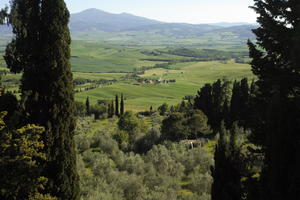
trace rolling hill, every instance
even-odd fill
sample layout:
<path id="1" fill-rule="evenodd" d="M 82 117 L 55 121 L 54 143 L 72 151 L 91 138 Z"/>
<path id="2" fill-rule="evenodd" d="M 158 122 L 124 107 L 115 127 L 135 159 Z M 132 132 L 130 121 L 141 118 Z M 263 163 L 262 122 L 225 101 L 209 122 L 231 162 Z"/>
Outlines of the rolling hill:
<path id="1" fill-rule="evenodd" d="M 181 44 L 195 43 L 199 44 L 205 42 L 211 43 L 226 44 L 229 42 L 236 44 L 246 43 L 244 42 L 249 38 L 254 40 L 254 36 L 251 31 L 256 25 L 244 23 L 227 23 L 225 22 L 213 24 L 198 24 L 176 23 L 168 23 L 137 16 L 128 13 L 114 14 L 96 9 L 89 9 L 79 13 L 71 14 L 70 21 L 70 28 L 73 39 L 78 40 L 95 41 L 104 41 L 121 44 L 147 44 L 147 42 L 151 44 L 155 43 L 162 44 L 170 44 L 173 42 Z M 0 26 L 0 39 L 7 39 L 8 35 L 11 30 L 6 26 Z M 191 39 L 195 39 L 198 41 L 191 41 Z"/>
<path id="2" fill-rule="evenodd" d="M 124 31 L 124 30 L 141 26 L 147 26 L 155 24 L 160 24 L 163 22 L 156 21 L 141 17 L 136 16 L 126 13 L 116 14 L 112 14 L 101 10 L 95 9 L 89 9 L 78 13 L 72 14 L 70 20 L 70 26 L 71 32 L 91 32 L 95 31 L 116 32 Z"/>

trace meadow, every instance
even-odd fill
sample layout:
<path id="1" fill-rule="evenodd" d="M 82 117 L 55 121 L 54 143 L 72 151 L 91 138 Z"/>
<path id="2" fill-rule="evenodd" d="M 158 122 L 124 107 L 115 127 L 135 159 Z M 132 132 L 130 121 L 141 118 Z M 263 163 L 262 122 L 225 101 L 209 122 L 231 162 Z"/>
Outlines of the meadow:
<path id="1" fill-rule="evenodd" d="M 115 44 L 107 42 L 84 41 L 76 40 L 72 42 L 71 50 L 71 61 L 74 77 L 74 79 L 83 79 L 92 81 L 105 80 L 113 80 L 112 84 L 101 84 L 94 88 L 81 92 L 75 94 L 76 101 L 84 102 L 88 96 L 93 105 L 99 100 L 113 100 L 116 94 L 123 94 L 125 97 L 126 110 L 141 111 L 148 110 L 151 106 L 156 108 L 162 104 L 167 103 L 173 105 L 180 103 L 183 97 L 189 95 L 196 95 L 197 91 L 200 87 L 206 83 L 211 83 L 217 79 L 221 78 L 226 78 L 230 80 L 239 79 L 246 77 L 252 80 L 253 76 L 249 65 L 234 62 L 236 57 L 245 58 L 245 46 L 235 47 L 229 45 L 219 46 L 216 44 L 211 46 L 203 45 L 196 45 L 178 46 L 174 43 L 167 46 L 162 44 L 144 45 L 129 45 Z M 1 78 L 8 91 L 17 91 L 17 83 L 21 76 L 8 73 Z M 175 80 L 175 82 L 161 83 L 142 83 L 137 81 L 138 78 L 152 80 Z M 76 85 L 76 89 L 84 87 L 88 87 L 94 83 L 88 83 L 81 85 Z M 168 68 L 160 68 L 154 67 L 159 64 L 167 64 Z M 5 70 L 4 62 L 2 58 L 0 63 L 1 71 Z M 5 41 L 2 41 L 1 52 L 3 54 L 5 45 Z M 133 74 L 137 75 L 133 80 L 127 77 Z M 209 61 L 199 61 L 209 56 Z M 194 56 L 185 55 L 191 52 Z M 215 56 L 219 60 L 213 60 Z"/>
<path id="2" fill-rule="evenodd" d="M 200 62 L 180 63 L 173 66 L 177 70 L 167 69 L 154 69 L 146 70 L 144 74 L 139 77 L 154 79 L 165 79 L 163 80 L 175 79 L 176 83 L 163 83 L 159 84 L 149 83 L 144 83 L 138 84 L 134 81 L 130 82 L 120 81 L 114 84 L 105 86 L 76 94 L 76 101 L 84 102 L 88 96 L 91 102 L 95 103 L 99 100 L 113 100 L 116 94 L 124 94 L 125 98 L 126 109 L 129 110 L 140 111 L 149 109 L 150 105 L 156 108 L 162 104 L 165 103 L 172 105 L 180 103 L 183 97 L 187 95 L 195 95 L 201 86 L 207 83 L 211 83 L 220 78 L 226 78 L 230 80 L 240 79 L 247 76 L 250 79 L 254 78 L 249 65 L 245 64 L 239 64 L 232 61 L 227 62 L 213 61 L 208 62 Z M 101 78 L 101 72 L 98 77 Z"/>

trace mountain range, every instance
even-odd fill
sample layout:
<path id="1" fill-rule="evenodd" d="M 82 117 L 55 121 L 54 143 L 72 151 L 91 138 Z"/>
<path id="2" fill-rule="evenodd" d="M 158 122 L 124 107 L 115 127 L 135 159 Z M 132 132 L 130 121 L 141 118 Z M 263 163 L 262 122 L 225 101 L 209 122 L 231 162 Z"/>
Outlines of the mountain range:
<path id="1" fill-rule="evenodd" d="M 198 38 L 203 37 L 204 40 L 208 35 L 212 35 L 212 38 L 221 38 L 228 39 L 228 37 L 242 41 L 249 39 L 247 38 L 253 39 L 254 37 L 251 30 L 257 27 L 256 25 L 242 22 L 234 23 L 223 22 L 211 24 L 199 24 L 177 23 L 168 23 L 137 16 L 128 13 L 114 14 L 96 9 L 88 9 L 79 13 L 71 14 L 70 19 L 70 28 L 73 38 L 79 39 L 83 38 L 91 40 L 91 38 L 98 38 L 112 40 L 123 37 L 134 41 L 134 38 L 138 38 L 144 40 L 152 38 L 169 39 L 171 38 L 176 39 Z M 11 30 L 6 26 L 0 26 L 0 34 L 7 35 Z"/>
<path id="2" fill-rule="evenodd" d="M 254 24 L 245 23 L 243 22 L 233 23 L 223 22 L 212 24 L 199 24 L 177 23 L 168 23 L 137 16 L 130 14 L 126 13 L 116 14 L 112 14 L 101 10 L 95 9 L 90 9 L 71 15 L 70 26 L 71 32 L 88 32 L 88 33 L 100 31 L 109 32 L 153 32 L 153 30 L 157 34 L 168 36 L 181 37 L 196 37 L 206 33 L 210 33 L 233 32 L 236 34 L 241 34 L 238 36 L 245 37 L 252 37 L 251 29 L 255 28 Z"/>

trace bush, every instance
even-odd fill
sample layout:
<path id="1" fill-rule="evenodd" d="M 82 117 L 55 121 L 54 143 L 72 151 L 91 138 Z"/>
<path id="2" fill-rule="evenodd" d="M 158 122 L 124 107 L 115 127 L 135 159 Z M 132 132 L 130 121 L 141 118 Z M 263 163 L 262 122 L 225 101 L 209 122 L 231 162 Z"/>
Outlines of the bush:
<path id="1" fill-rule="evenodd" d="M 102 119 L 106 117 L 107 111 L 107 106 L 106 106 L 102 104 L 101 105 L 97 104 L 95 105 L 90 107 L 90 113 L 93 114 L 95 119 Z"/>

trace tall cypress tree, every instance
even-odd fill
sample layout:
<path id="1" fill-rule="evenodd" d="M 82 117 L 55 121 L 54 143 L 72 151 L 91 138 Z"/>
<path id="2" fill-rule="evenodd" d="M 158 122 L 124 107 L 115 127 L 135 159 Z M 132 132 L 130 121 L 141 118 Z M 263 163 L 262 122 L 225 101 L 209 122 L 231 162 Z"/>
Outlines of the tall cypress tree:
<path id="1" fill-rule="evenodd" d="M 259 120 L 253 128 L 253 138 L 256 143 L 262 144 L 265 151 L 265 156 L 264 169 L 262 175 L 262 183 L 264 194 L 263 199 L 269 200 L 284 199 L 299 199 L 300 195 L 299 185 L 300 181 L 300 173 L 299 169 L 300 155 L 299 145 L 300 137 L 299 133 L 300 131 L 299 123 L 300 119 L 300 107 L 299 103 L 300 97 L 299 91 L 300 85 L 300 58 L 299 54 L 300 50 L 300 4 L 299 0 L 279 0 L 275 1 L 265 0 L 254 0 L 255 4 L 253 8 L 259 15 L 257 22 L 261 25 L 254 32 L 257 37 L 258 44 L 248 43 L 250 51 L 252 70 L 258 78 L 257 84 L 259 89 L 257 99 L 259 110 Z"/>
<path id="2" fill-rule="evenodd" d="M 15 0 L 12 5 L 13 18 L 12 19 L 12 25 L 15 36 L 13 40 L 7 47 L 5 59 L 8 66 L 13 72 L 23 72 L 21 83 L 21 90 L 28 122 L 44 126 L 46 130 L 43 138 L 47 160 L 44 164 L 42 176 L 43 175 L 50 179 L 46 187 L 46 192 L 61 199 L 70 199 L 74 200 L 79 199 L 79 180 L 76 168 L 76 156 L 73 136 L 76 123 L 74 113 L 75 109 L 74 102 L 72 73 L 70 63 L 70 35 L 68 27 L 69 17 L 69 13 L 63 0 L 54 0 L 50 1 L 36 0 L 25 0 L 21 1 Z"/>
<path id="3" fill-rule="evenodd" d="M 230 126 L 234 123 L 232 122 L 239 120 L 241 116 L 241 112 L 240 107 L 241 103 L 242 103 L 240 98 L 241 96 L 241 91 L 240 82 L 236 81 L 235 81 L 233 85 L 232 94 L 230 105 L 230 115 L 231 121 Z"/>
<path id="4" fill-rule="evenodd" d="M 90 115 L 90 104 L 89 97 L 87 97 L 86 101 L 85 105 L 86 103 L 86 111 L 87 115 Z"/>
<path id="5" fill-rule="evenodd" d="M 215 132 L 219 131 L 220 129 L 222 118 L 222 107 L 224 102 L 223 101 L 222 81 L 219 78 L 212 86 L 212 118 L 210 119 L 210 123 L 212 127 Z"/>
<path id="6" fill-rule="evenodd" d="M 197 109 L 202 110 L 209 119 L 211 119 L 212 115 L 212 99 L 213 101 L 212 92 L 212 88 L 211 84 L 206 84 L 198 91 L 198 95 L 195 98 L 194 108 Z"/>
<path id="7" fill-rule="evenodd" d="M 124 105 L 124 99 L 123 94 L 121 94 L 121 98 L 120 107 L 120 115 L 122 116 L 124 113 L 124 108 L 125 110 Z"/>
<path id="8" fill-rule="evenodd" d="M 111 114 L 110 114 L 112 118 L 114 115 L 115 110 L 114 107 L 114 101 L 112 99 L 111 103 L 111 107 L 110 111 L 111 109 Z"/>
<path id="9" fill-rule="evenodd" d="M 110 118 L 111 118 L 111 107 L 110 103 L 108 103 L 107 108 L 107 117 Z"/>
<path id="10" fill-rule="evenodd" d="M 119 117 L 119 98 L 117 94 L 115 97 L 115 115 Z"/>
<path id="11" fill-rule="evenodd" d="M 226 130 L 224 122 L 222 120 L 220 131 L 220 137 L 216 146 L 215 152 L 214 154 L 215 166 L 211 168 L 212 175 L 214 180 L 212 185 L 211 194 L 211 200 L 241 200 L 242 194 L 241 180 L 243 168 L 242 159 L 240 155 L 240 148 L 237 144 L 237 136 L 238 132 L 237 123 L 232 126 L 234 127 L 230 132 Z"/>
<path id="12" fill-rule="evenodd" d="M 0 25 L 5 24 L 7 20 L 8 14 L 8 7 L 6 7 L 0 10 Z"/>

